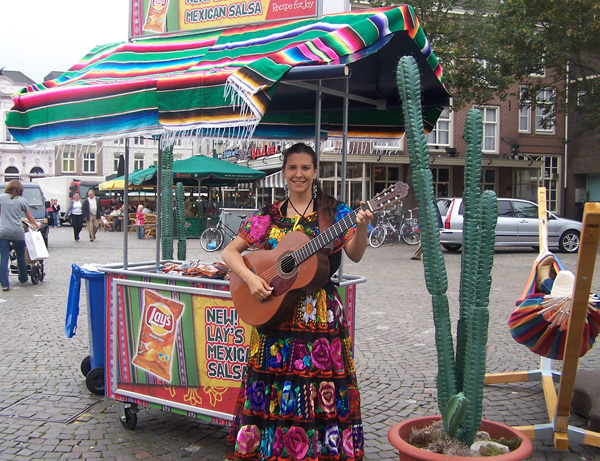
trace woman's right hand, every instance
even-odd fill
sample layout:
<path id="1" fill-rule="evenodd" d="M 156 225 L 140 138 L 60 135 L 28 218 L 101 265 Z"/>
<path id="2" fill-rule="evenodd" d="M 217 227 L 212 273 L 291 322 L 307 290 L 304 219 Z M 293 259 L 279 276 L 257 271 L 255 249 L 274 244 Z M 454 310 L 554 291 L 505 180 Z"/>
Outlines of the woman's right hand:
<path id="1" fill-rule="evenodd" d="M 251 272 L 245 279 L 245 281 L 248 286 L 251 295 L 261 302 L 268 298 L 271 295 L 273 288 L 269 286 L 267 282 L 259 276 Z"/>

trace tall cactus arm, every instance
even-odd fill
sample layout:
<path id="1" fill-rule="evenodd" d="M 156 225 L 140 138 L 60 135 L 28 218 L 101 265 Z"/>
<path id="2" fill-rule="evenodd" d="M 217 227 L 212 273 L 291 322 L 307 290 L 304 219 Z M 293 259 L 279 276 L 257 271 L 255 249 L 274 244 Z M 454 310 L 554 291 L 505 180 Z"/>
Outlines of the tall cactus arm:
<path id="1" fill-rule="evenodd" d="M 466 334 L 466 329 L 474 306 L 477 287 L 477 283 L 481 237 L 480 229 L 481 223 L 480 187 L 481 169 L 481 159 L 482 125 L 480 111 L 473 109 L 468 112 L 465 125 L 464 136 L 467 143 L 467 156 L 465 162 L 463 202 L 464 206 L 463 237 L 463 249 L 461 263 L 461 272 L 459 302 L 460 306 L 460 318 L 457 329 L 457 346 L 456 361 L 458 385 L 459 390 L 463 389 L 463 376 L 465 360 Z"/>
<path id="2" fill-rule="evenodd" d="M 468 324 L 467 353 L 465 367 L 465 373 L 463 383 L 463 391 L 469 403 L 458 437 L 462 442 L 470 446 L 481 424 L 484 380 L 486 368 L 487 344 L 489 320 L 489 312 L 487 308 L 478 306 L 473 309 Z"/>
<path id="3" fill-rule="evenodd" d="M 493 264 L 494 256 L 495 230 L 497 222 L 497 199 L 494 191 L 483 191 L 481 198 L 481 241 L 479 257 L 478 277 L 476 289 L 476 296 L 475 305 L 483 307 L 487 307 L 489 303 L 489 296 L 491 285 L 491 271 Z"/>
<path id="4" fill-rule="evenodd" d="M 178 260 L 186 260 L 186 237 L 184 199 L 184 188 L 182 182 L 177 182 L 176 187 L 176 202 L 177 224 L 178 245 L 177 256 Z"/>
<path id="5" fill-rule="evenodd" d="M 424 133 L 421 104 L 420 76 L 418 66 L 415 60 L 412 56 L 404 56 L 398 61 L 396 77 L 398 89 L 402 103 L 402 107 L 408 151 L 412 169 L 415 170 L 423 169 L 429 170 L 429 161 L 428 148 Z"/>
<path id="6" fill-rule="evenodd" d="M 456 380 L 456 373 L 454 359 L 454 352 L 448 301 L 446 294 L 434 294 L 432 297 L 433 315 L 435 328 L 435 339 L 437 355 L 438 369 L 436 384 L 438 392 L 438 405 L 440 412 L 444 417 L 446 408 L 450 399 L 457 393 Z"/>
<path id="7" fill-rule="evenodd" d="M 161 236 L 162 258 L 168 260 L 173 259 L 173 194 L 172 190 L 173 184 L 173 145 L 164 148 L 162 160 L 163 168 L 161 182 Z"/>

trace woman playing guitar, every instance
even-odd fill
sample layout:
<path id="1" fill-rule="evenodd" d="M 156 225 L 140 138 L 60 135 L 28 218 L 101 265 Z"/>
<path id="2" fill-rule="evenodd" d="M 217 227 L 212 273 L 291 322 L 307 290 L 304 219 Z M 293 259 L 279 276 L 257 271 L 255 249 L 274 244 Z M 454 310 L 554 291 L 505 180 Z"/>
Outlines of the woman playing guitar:
<path id="1" fill-rule="evenodd" d="M 367 246 L 367 228 L 373 217 L 371 211 L 360 209 L 356 214 L 356 223 L 333 241 L 321 261 L 326 276 L 320 286 L 299 290 L 289 311 L 275 323 L 257 327 L 258 337 L 251 343 L 247 375 L 240 391 L 236 417 L 228 439 L 227 460 L 300 459 L 305 460 L 336 459 L 363 460 L 363 433 L 360 410 L 360 400 L 351 350 L 349 330 L 342 303 L 335 287 L 329 278 L 339 267 L 342 247 L 352 261 L 359 262 Z M 284 153 L 283 174 L 290 194 L 284 201 L 267 206 L 257 212 L 242 226 L 238 235 L 222 252 L 223 259 L 248 292 L 247 298 L 260 309 L 260 304 L 277 295 L 266 279 L 247 267 L 241 254 L 250 246 L 264 250 L 273 250 L 286 235 L 293 231 L 299 231 L 311 238 L 351 213 L 352 209 L 321 191 L 317 181 L 317 158 L 313 148 L 299 142 Z M 240 302 L 234 298 L 238 311 Z"/>

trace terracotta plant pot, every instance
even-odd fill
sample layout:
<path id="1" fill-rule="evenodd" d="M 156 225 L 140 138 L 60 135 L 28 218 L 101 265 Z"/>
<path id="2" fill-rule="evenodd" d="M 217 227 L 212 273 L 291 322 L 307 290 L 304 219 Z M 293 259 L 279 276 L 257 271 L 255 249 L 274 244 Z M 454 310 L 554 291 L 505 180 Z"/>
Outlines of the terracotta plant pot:
<path id="1" fill-rule="evenodd" d="M 388 431 L 388 438 L 391 444 L 398 450 L 400 461 L 473 461 L 473 457 L 449 456 L 430 452 L 426 450 L 418 448 L 408 443 L 406 440 L 409 436 L 413 427 L 420 429 L 428 426 L 441 419 L 441 416 L 426 416 L 422 417 L 412 418 L 396 424 Z M 488 432 L 493 439 L 503 437 L 509 440 L 513 440 L 517 438 L 521 438 L 522 442 L 519 448 L 512 452 L 497 456 L 481 457 L 487 461 L 513 461 L 524 460 L 528 458 L 532 451 L 532 446 L 531 442 L 523 433 L 503 424 L 483 419 L 482 421 L 481 430 Z"/>

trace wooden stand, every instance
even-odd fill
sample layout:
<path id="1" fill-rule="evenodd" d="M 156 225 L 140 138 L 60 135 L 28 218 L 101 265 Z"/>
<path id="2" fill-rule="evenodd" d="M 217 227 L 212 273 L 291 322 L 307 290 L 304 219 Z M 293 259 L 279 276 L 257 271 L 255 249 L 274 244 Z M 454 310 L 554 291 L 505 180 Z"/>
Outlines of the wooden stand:
<path id="1" fill-rule="evenodd" d="M 600 433 L 571 426 L 568 422 L 582 339 L 585 323 L 600 234 L 600 203 L 585 203 L 582 232 L 578 256 L 572 305 L 568 325 L 562 369 L 560 373 L 552 371 L 552 359 L 542 358 L 539 370 L 506 373 L 486 374 L 484 384 L 493 384 L 534 381 L 542 381 L 548 415 L 549 423 L 515 427 L 531 439 L 546 440 L 553 439 L 555 447 L 559 450 L 568 450 L 569 442 L 580 443 L 600 447 Z M 540 232 L 540 249 L 547 245 L 547 240 L 542 243 L 542 232 Z M 557 392 L 555 386 L 555 382 L 559 383 Z M 545 188 L 542 192 L 545 198 Z M 545 205 L 543 211 L 545 219 Z M 545 199 L 541 203 L 545 204 Z"/>

